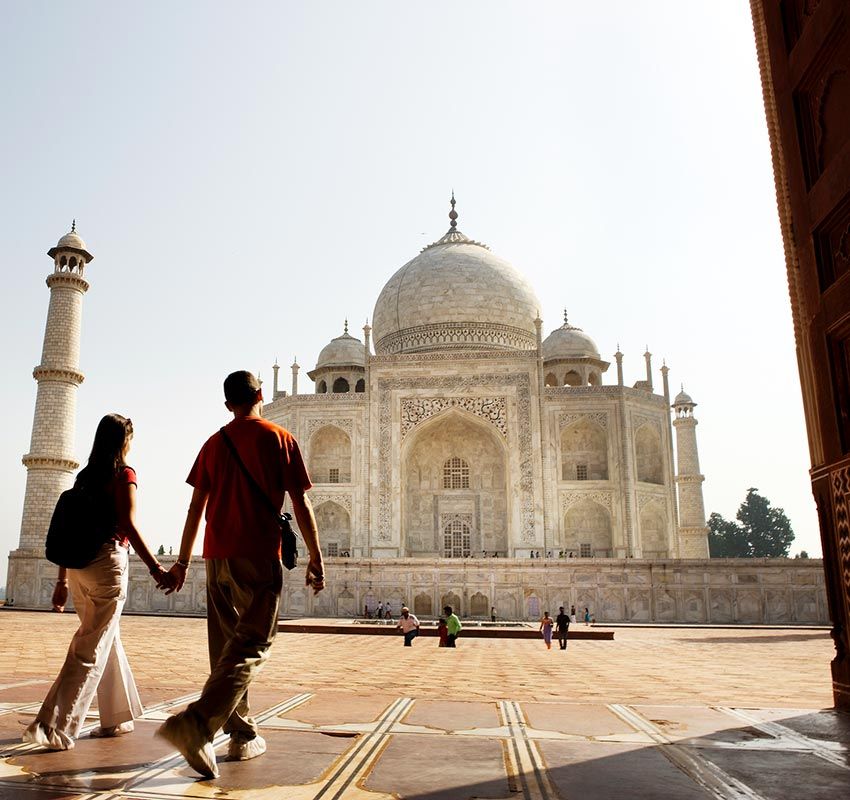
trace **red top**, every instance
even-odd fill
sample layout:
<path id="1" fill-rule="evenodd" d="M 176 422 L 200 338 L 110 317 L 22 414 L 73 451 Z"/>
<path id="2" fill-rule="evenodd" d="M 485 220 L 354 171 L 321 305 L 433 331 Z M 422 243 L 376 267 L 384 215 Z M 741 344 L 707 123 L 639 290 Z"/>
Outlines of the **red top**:
<path id="1" fill-rule="evenodd" d="M 120 487 L 132 484 L 138 487 L 136 474 L 133 468 L 125 465 L 115 476 L 110 483 L 108 490 L 112 497 L 114 504 L 117 510 L 118 504 L 117 500 Z M 125 547 L 129 547 L 129 539 L 119 528 L 113 536 L 112 539 L 118 542 Z"/>
<path id="2" fill-rule="evenodd" d="M 208 493 L 203 558 L 232 558 L 241 557 L 280 558 L 280 528 L 270 509 L 259 498 L 230 452 L 220 433 L 216 431 L 203 446 L 187 478 L 189 484 Z M 283 506 L 286 491 L 306 491 L 312 486 L 296 440 L 287 430 L 260 417 L 250 416 L 233 419 L 225 428 L 248 471 L 279 510 Z"/>

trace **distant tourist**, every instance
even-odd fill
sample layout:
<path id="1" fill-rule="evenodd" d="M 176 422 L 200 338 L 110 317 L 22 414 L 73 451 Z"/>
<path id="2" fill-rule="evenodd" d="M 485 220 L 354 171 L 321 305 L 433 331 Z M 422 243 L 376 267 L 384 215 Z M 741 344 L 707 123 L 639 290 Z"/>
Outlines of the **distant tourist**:
<path id="1" fill-rule="evenodd" d="M 591 615 L 588 608 L 586 607 L 585 606 L 584 613 L 584 621 L 586 626 L 590 625 L 591 619 Z"/>
<path id="2" fill-rule="evenodd" d="M 448 632 L 446 646 L 452 648 L 456 647 L 456 640 L 462 628 L 461 622 L 458 617 L 454 612 L 452 606 L 448 605 L 442 608 L 446 616 L 447 634 Z"/>
<path id="3" fill-rule="evenodd" d="M 371 614 L 369 611 L 368 604 L 364 604 L 364 610 L 363 614 L 364 618 L 371 618 Z"/>
<path id="4" fill-rule="evenodd" d="M 383 619 L 384 613 L 384 608 L 383 601 L 380 601 L 377 608 L 376 613 L 376 619 Z"/>
<path id="5" fill-rule="evenodd" d="M 408 647 L 412 646 L 412 641 L 419 633 L 420 623 L 416 616 L 410 613 L 406 606 L 401 608 L 401 615 L 398 623 L 396 627 L 402 631 L 404 635 L 404 646 Z"/>
<path id="6" fill-rule="evenodd" d="M 548 611 L 544 611 L 544 615 L 540 621 L 540 630 L 543 636 L 547 649 L 551 649 L 552 634 L 554 621 L 550 616 Z"/>
<path id="7" fill-rule="evenodd" d="M 559 609 L 559 613 L 555 619 L 555 623 L 559 644 L 560 650 L 567 650 L 567 645 L 568 633 L 570 622 L 570 616 L 565 613 L 565 609 L 562 605 Z"/>
<path id="8" fill-rule="evenodd" d="M 206 519 L 203 549 L 206 567 L 209 660 L 212 668 L 199 699 L 161 725 L 156 733 L 176 748 L 194 770 L 206 778 L 219 776 L 212 740 L 221 727 L 229 736 L 228 759 L 242 761 L 262 755 L 267 747 L 249 710 L 248 688 L 265 663 L 277 631 L 282 584 L 281 535 L 278 513 L 288 493 L 301 536 L 309 554 L 305 582 L 315 595 L 324 589 L 324 566 L 314 514 L 306 492 L 312 487 L 297 441 L 287 430 L 261 417 L 263 398 L 259 380 L 247 370 L 231 373 L 224 382 L 225 405 L 234 418 L 204 443 L 186 481 L 194 488 L 177 559 L 170 572 L 173 591 L 183 588 L 201 519 Z"/>
<path id="9" fill-rule="evenodd" d="M 569 617 L 572 624 L 577 624 L 577 613 L 575 605 L 571 605 Z"/>
<path id="10" fill-rule="evenodd" d="M 490 613 L 491 622 L 495 623 L 496 621 L 496 610 L 494 606 L 491 606 Z"/>
<path id="11" fill-rule="evenodd" d="M 437 629 L 438 631 L 439 647 L 448 647 L 448 630 L 445 617 L 439 617 Z"/>
<path id="12" fill-rule="evenodd" d="M 72 749 L 96 694 L 100 725 L 90 733 L 95 738 L 116 736 L 134 731 L 134 720 L 144 712 L 132 673 L 120 639 L 119 623 L 128 588 L 129 544 L 143 561 L 159 588 L 166 584 L 167 573 L 148 548 L 136 526 L 136 473 L 125 462 L 133 436 L 132 420 L 116 414 L 107 414 L 98 425 L 87 465 L 77 476 L 75 484 L 98 497 L 106 516 L 114 521 L 113 532 L 100 548 L 92 562 L 82 568 L 70 569 L 60 567 L 51 603 L 56 611 L 64 610 L 70 592 L 81 624 L 74 634 L 64 663 L 33 722 L 24 732 L 23 741 L 40 745 L 54 751 Z"/>
<path id="13" fill-rule="evenodd" d="M 568 557 L 569 558 L 574 558 L 574 554 L 573 551 L 570 551 Z"/>

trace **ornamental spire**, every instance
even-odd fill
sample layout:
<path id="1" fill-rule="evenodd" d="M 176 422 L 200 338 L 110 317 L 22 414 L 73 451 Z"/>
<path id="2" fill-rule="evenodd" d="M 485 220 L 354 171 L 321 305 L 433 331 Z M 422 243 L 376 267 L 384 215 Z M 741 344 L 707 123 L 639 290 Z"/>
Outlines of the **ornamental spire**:
<path id="1" fill-rule="evenodd" d="M 455 209 L 456 202 L 453 189 L 450 202 L 451 206 L 451 210 L 449 213 L 450 225 L 450 229 L 454 231 L 457 227 L 458 214 Z"/>
<path id="2" fill-rule="evenodd" d="M 344 335 L 348 335 L 348 322 L 347 317 L 344 321 Z"/>
<path id="3" fill-rule="evenodd" d="M 75 227 L 76 223 L 75 219 L 76 218 L 72 219 L 72 225 L 71 232 L 75 232 Z"/>

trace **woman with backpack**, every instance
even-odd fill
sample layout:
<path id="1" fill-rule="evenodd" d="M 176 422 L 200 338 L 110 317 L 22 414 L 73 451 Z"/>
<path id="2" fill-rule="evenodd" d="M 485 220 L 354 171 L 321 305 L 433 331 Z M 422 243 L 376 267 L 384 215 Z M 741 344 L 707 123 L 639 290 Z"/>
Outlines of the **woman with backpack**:
<path id="1" fill-rule="evenodd" d="M 116 414 L 108 414 L 99 422 L 87 466 L 77 476 L 74 487 L 90 499 L 94 522 L 103 522 L 104 540 L 93 559 L 81 568 L 61 567 L 52 600 L 55 610 L 61 610 L 67 602 L 69 589 L 81 624 L 72 639 L 65 661 L 34 721 L 23 734 L 23 741 L 41 745 L 51 750 L 67 750 L 73 747 L 93 699 L 97 694 L 100 725 L 90 733 L 95 737 L 110 737 L 132 732 L 134 719 L 144 712 L 119 635 L 119 620 L 127 595 L 129 546 L 141 557 L 160 588 L 170 586 L 167 573 L 147 547 L 135 523 L 137 474 L 125 462 L 133 434 L 132 420 Z"/>

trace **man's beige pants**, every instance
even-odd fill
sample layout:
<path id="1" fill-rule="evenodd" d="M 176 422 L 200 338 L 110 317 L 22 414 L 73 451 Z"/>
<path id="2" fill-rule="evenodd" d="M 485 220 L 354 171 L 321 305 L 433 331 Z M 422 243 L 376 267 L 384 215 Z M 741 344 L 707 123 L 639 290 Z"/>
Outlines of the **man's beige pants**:
<path id="1" fill-rule="evenodd" d="M 95 560 L 85 568 L 68 570 L 69 589 L 81 623 L 71 641 L 65 661 L 37 716 L 37 720 L 49 729 L 54 729 L 71 738 L 76 738 L 96 693 L 101 726 L 108 727 L 132 720 L 144 712 L 129 664 L 119 636 L 119 621 L 126 598 L 128 582 L 128 549 L 112 540 L 104 544 Z"/>
<path id="2" fill-rule="evenodd" d="M 206 559 L 207 588 L 208 639 L 211 673 L 198 700 L 189 705 L 185 713 L 207 740 L 212 740 L 220 727 L 233 736 L 251 740 L 257 735 L 257 725 L 249 715 L 248 686 L 265 663 L 277 631 L 280 597 L 282 586 L 282 566 L 280 560 L 268 559 L 230 558 L 232 559 Z"/>

